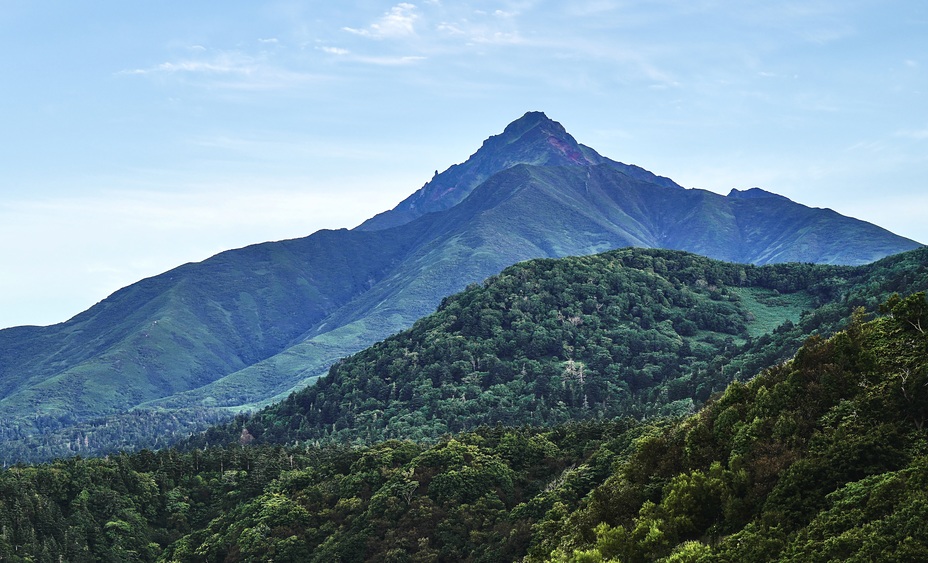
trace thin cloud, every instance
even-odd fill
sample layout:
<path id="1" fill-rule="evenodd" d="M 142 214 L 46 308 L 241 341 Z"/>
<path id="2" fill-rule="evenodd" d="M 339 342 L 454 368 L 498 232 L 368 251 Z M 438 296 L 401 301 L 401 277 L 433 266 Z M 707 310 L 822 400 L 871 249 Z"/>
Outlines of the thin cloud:
<path id="1" fill-rule="evenodd" d="M 187 77 L 193 80 L 202 80 L 210 87 L 241 90 L 270 90 L 294 87 L 309 83 L 314 83 L 325 78 L 321 75 L 292 70 L 272 64 L 264 57 L 256 57 L 238 52 L 224 52 L 213 57 L 164 62 L 150 67 L 123 71 L 118 74 L 146 76 L 170 76 Z"/>
<path id="2" fill-rule="evenodd" d="M 236 53 L 223 53 L 209 60 L 185 60 L 174 62 L 164 62 L 151 67 L 123 71 L 124 74 L 134 74 L 139 75 L 185 73 L 232 74 L 252 74 L 259 69 L 258 61 L 252 57 Z"/>
<path id="3" fill-rule="evenodd" d="M 479 10 L 471 13 L 460 14 L 455 18 L 443 17 L 434 29 L 438 34 L 438 39 L 465 39 L 465 46 L 481 45 L 479 46 L 496 45 L 504 46 L 511 45 L 521 45 L 527 42 L 518 29 L 519 19 L 522 13 L 515 10 L 496 10 L 490 13 Z M 451 15 L 443 12 L 442 16 Z"/>
<path id="4" fill-rule="evenodd" d="M 323 52 L 336 57 L 343 61 L 381 66 L 400 66 L 414 64 L 426 60 L 428 57 L 416 55 L 394 56 L 368 56 L 355 54 L 348 49 L 326 46 L 318 48 Z"/>
<path id="5" fill-rule="evenodd" d="M 344 31 L 361 36 L 377 39 L 402 38 L 416 35 L 416 22 L 420 17 L 416 12 L 416 6 L 408 3 L 401 3 L 394 6 L 377 21 L 364 28 L 342 27 Z"/>
<path id="6" fill-rule="evenodd" d="M 527 43 L 523 37 L 517 32 L 490 31 L 492 32 L 477 32 L 470 37 L 470 41 L 476 44 L 491 45 L 515 45 Z"/>
<path id="7" fill-rule="evenodd" d="M 325 47 L 320 47 L 320 50 L 328 54 L 340 56 L 345 56 L 350 54 L 349 50 L 343 48 L 333 47 L 323 46 Z"/>
<path id="8" fill-rule="evenodd" d="M 459 26 L 451 23 L 443 22 L 436 27 L 438 31 L 449 34 L 449 35 L 460 36 L 466 35 L 465 31 Z"/>
<path id="9" fill-rule="evenodd" d="M 427 59 L 427 57 L 419 56 L 374 57 L 370 56 L 364 57 L 359 56 L 354 59 L 358 62 L 375 65 L 384 66 L 403 66 L 418 63 Z"/>
<path id="10" fill-rule="evenodd" d="M 620 7 L 619 2 L 600 0 L 586 2 L 572 2 L 564 7 L 567 13 L 573 16 L 594 16 L 613 11 Z"/>

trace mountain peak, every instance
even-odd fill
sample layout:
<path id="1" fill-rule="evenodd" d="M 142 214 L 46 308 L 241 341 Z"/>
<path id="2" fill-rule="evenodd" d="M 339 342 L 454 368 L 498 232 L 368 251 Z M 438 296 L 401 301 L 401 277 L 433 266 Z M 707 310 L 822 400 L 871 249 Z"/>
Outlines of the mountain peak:
<path id="1" fill-rule="evenodd" d="M 547 117 L 544 112 L 536 111 L 528 111 L 521 117 L 507 125 L 502 134 L 504 136 L 520 136 L 533 128 L 540 127 L 551 133 L 569 136 L 565 128 L 559 123 Z"/>
<path id="2" fill-rule="evenodd" d="M 784 196 L 755 187 L 747 190 L 739 190 L 735 188 L 732 189 L 727 196 L 728 198 L 741 199 L 776 198 L 789 201 L 789 199 Z"/>
<path id="3" fill-rule="evenodd" d="M 541 111 L 527 111 L 523 116 L 510 123 L 504 130 L 507 131 L 523 128 L 530 128 L 542 123 L 546 123 L 560 125 L 546 116 L 548 115 Z"/>
<path id="4" fill-rule="evenodd" d="M 404 224 L 426 213 L 444 210 L 452 207 L 467 197 L 475 187 L 497 173 L 520 164 L 527 164 L 539 166 L 588 166 L 612 162 L 591 149 L 577 142 L 560 123 L 550 119 L 541 111 L 530 111 L 506 126 L 502 133 L 489 137 L 475 153 L 464 163 L 455 165 L 436 175 L 420 189 L 391 210 L 380 214 L 364 222 L 356 229 L 363 230 L 378 230 Z"/>
<path id="5" fill-rule="evenodd" d="M 498 153 L 503 157 L 502 170 L 517 164 L 554 165 L 588 165 L 602 163 L 605 159 L 594 151 L 579 144 L 566 130 L 561 124 L 549 118 L 541 111 L 528 112 L 508 125 L 501 134 L 493 136 L 486 140 L 480 150 L 472 158 L 481 156 L 481 152 L 491 152 Z"/>

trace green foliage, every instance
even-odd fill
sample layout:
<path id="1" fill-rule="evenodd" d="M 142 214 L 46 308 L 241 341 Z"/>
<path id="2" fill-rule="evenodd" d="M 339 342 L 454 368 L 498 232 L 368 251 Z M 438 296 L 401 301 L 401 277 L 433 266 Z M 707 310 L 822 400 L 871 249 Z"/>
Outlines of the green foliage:
<path id="1" fill-rule="evenodd" d="M 811 561 L 855 560 L 906 561 L 923 559 L 928 549 L 928 534 L 924 529 L 926 448 L 924 393 L 928 363 L 928 337 L 919 328 L 919 320 L 928 308 L 923 292 L 904 298 L 892 297 L 883 309 L 891 315 L 867 323 L 859 312 L 846 330 L 828 340 L 812 337 L 790 362 L 769 369 L 747 384 L 734 383 L 697 415 L 640 439 L 635 453 L 588 496 L 580 510 L 547 526 L 541 523 L 538 529 L 560 538 L 556 547 L 548 543 L 530 551 L 530 560 L 578 560 L 582 557 L 616 558 L 624 562 L 659 560 L 729 561 L 766 560 Z"/>
<path id="2" fill-rule="evenodd" d="M 577 419 L 620 416 L 683 416 L 734 380 L 743 380 L 792 356 L 809 334 L 829 335 L 843 328 L 855 308 L 877 309 L 876 296 L 888 297 L 898 287 L 928 287 L 927 252 L 918 251 L 859 268 L 790 264 L 757 267 L 722 263 L 672 251 L 626 249 L 595 256 L 525 262 L 443 301 L 439 310 L 407 330 L 335 365 L 327 377 L 269 409 L 194 439 L 192 445 L 221 444 L 237 440 L 244 427 L 261 442 L 278 443 L 341 441 L 363 443 L 392 438 L 426 440 L 488 424 L 554 424 Z"/>
<path id="3" fill-rule="evenodd" d="M 269 446 L 246 440 L 224 448 L 148 451 L 96 459 L 73 458 L 39 466 L 16 466 L 0 472 L 0 559 L 15 561 L 263 561 L 267 559 L 301 561 L 566 561 L 575 562 L 831 560 L 918 561 L 928 556 L 928 460 L 921 387 L 928 372 L 928 338 L 913 321 L 928 305 L 921 293 L 889 300 L 887 316 L 870 321 L 859 311 L 845 330 L 829 339 L 811 337 L 791 361 L 772 367 L 748 383 L 735 382 L 693 416 L 644 422 L 595 420 L 546 428 L 487 426 L 427 444 L 393 440 L 365 446 Z"/>
<path id="4" fill-rule="evenodd" d="M 16 467 L 0 472 L 0 556 L 3 560 L 132 561 L 328 561 L 389 560 L 408 557 L 418 560 L 511 561 L 526 553 L 533 525 L 554 504 L 575 508 L 581 496 L 606 477 L 610 466 L 630 452 L 629 445 L 640 427 L 629 423 L 571 424 L 550 430 L 486 428 L 427 447 L 408 442 L 390 441 L 363 448 L 293 448 L 238 446 L 185 453 L 169 450 L 84 460 L 78 458 L 32 467 Z M 585 473 L 582 481 L 564 475 Z"/>

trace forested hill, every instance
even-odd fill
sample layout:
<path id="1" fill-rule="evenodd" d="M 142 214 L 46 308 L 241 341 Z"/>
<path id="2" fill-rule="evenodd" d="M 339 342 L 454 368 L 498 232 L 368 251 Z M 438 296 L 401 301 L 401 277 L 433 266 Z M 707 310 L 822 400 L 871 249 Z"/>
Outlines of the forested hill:
<path id="1" fill-rule="evenodd" d="M 444 301 L 436 312 L 406 330 L 334 365 L 327 376 L 279 404 L 192 438 L 187 447 L 231 443 L 245 435 L 260 442 L 286 444 L 303 441 L 368 443 L 385 439 L 432 439 L 485 424 L 552 425 L 572 420 L 686 414 L 735 379 L 747 380 L 763 368 L 789 358 L 808 335 L 834 333 L 857 305 L 873 309 L 895 290 L 928 289 L 928 250 L 913 251 L 864 267 L 840 267 L 805 264 L 788 264 L 759 267 L 725 263 L 681 252 L 647 249 L 625 249 L 594 256 L 530 261 L 515 266 Z"/>
<path id="2" fill-rule="evenodd" d="M 587 497 L 581 509 L 547 527 L 547 540 L 535 546 L 529 561 L 607 561 L 923 561 L 928 560 L 928 427 L 928 303 L 923 292 L 903 298 L 892 296 L 883 309 L 889 316 L 864 324 L 862 309 L 847 330 L 827 341 L 813 336 L 791 362 L 771 368 L 748 384 L 732 383 L 723 396 L 695 416 L 637 441 L 635 454 Z"/>
<path id="3" fill-rule="evenodd" d="M 736 382 L 698 413 L 675 421 L 594 421 L 546 429 L 487 427 L 441 440 L 432 446 L 392 440 L 361 448 L 256 446 L 243 434 L 240 445 L 181 453 L 171 450 L 84 460 L 76 459 L 0 471 L 0 559 L 7 561 L 365 561 L 701 562 L 720 561 L 928 561 L 928 433 L 928 306 L 923 292 L 905 297 L 893 296 L 884 307 L 885 317 L 866 322 L 860 310 L 847 329 L 828 340 L 813 336 L 791 361 L 772 367 L 747 383 Z"/>

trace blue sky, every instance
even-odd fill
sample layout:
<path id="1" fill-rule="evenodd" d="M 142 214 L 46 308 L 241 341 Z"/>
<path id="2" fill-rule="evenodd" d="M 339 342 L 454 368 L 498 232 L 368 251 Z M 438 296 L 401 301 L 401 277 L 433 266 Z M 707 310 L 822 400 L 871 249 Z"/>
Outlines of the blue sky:
<path id="1" fill-rule="evenodd" d="M 832 208 L 926 243 L 928 235 L 928 2 L 851 0 L 759 1 L 551 1 L 165 2 L 4 0 L 0 5 L 0 124 L 0 326 L 61 322 L 134 281 L 223 250 L 263 241 L 305 236 L 321 228 L 352 227 L 410 195 L 437 171 L 466 159 L 483 141 L 529 110 L 541 110 L 599 153 L 670 177 L 682 185 L 720 192 L 759 186 L 811 206 Z"/>

